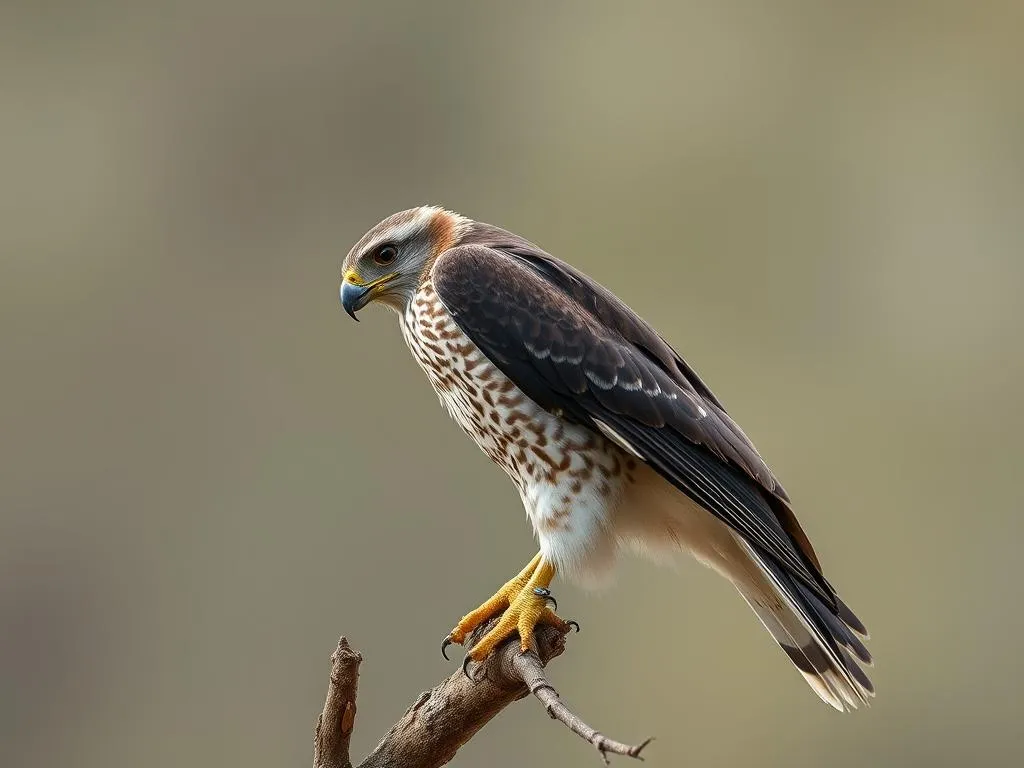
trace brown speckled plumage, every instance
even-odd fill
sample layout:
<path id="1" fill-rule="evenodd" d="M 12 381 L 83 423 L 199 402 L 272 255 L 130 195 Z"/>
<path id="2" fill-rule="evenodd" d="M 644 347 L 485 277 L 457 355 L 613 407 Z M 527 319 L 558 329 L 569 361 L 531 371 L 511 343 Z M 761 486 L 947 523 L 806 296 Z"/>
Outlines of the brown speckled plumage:
<path id="1" fill-rule="evenodd" d="M 460 427 L 511 479 L 522 496 L 535 530 L 549 538 L 555 534 L 585 536 L 605 525 L 599 510 L 591 517 L 572 514 L 580 499 L 591 496 L 607 500 L 619 494 L 631 479 L 624 470 L 635 462 L 606 438 L 552 415 L 531 400 L 481 352 L 456 323 L 437 295 L 431 277 L 425 278 L 403 314 L 402 332 L 410 351 L 427 376 L 445 408 Z M 552 547 L 551 556 L 557 563 L 558 547 Z M 574 562 L 563 562 L 565 568 L 572 569 Z"/>

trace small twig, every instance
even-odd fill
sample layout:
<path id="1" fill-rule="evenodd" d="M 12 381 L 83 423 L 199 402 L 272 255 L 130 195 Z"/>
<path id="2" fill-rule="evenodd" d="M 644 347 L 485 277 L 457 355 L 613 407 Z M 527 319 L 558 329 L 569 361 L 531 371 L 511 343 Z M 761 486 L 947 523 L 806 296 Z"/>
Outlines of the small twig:
<path id="1" fill-rule="evenodd" d="M 550 717 L 562 723 L 573 732 L 594 746 L 599 752 L 606 765 L 609 763 L 607 755 L 613 754 L 631 757 L 642 761 L 641 752 L 653 739 L 649 738 L 637 745 L 630 745 L 606 737 L 589 725 L 573 712 L 562 701 L 557 691 L 548 681 L 539 658 L 532 652 L 516 655 L 514 663 L 518 675 L 525 683 L 530 691 L 544 706 Z"/>
<path id="2" fill-rule="evenodd" d="M 358 768 L 438 768 L 451 760 L 459 748 L 509 704 L 532 693 L 544 704 L 549 714 L 598 749 L 607 764 L 607 754 L 617 754 L 641 759 L 640 754 L 650 739 L 634 747 L 606 738 L 568 709 L 544 675 L 543 667 L 565 649 L 565 636 L 553 626 L 539 626 L 534 647 L 525 654 L 520 651 L 517 636 L 501 645 L 487 660 L 472 668 L 472 679 L 459 669 L 430 691 L 422 693 Z M 349 743 L 354 724 L 356 684 L 361 656 L 351 649 L 343 636 L 332 658 L 332 674 L 324 709 L 317 724 L 314 752 L 314 768 L 350 768 Z M 471 645 L 490 625 L 477 629 L 469 641 Z"/>

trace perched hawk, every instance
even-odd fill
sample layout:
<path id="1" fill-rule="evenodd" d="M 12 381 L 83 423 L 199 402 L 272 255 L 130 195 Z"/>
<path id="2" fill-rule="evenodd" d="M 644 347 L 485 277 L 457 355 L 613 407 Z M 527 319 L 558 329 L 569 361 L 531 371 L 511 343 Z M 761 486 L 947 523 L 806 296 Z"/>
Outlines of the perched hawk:
<path id="1" fill-rule="evenodd" d="M 793 513 L 788 496 L 752 444 L 697 374 L 655 330 L 601 285 L 519 236 L 433 206 L 396 213 L 374 226 L 344 260 L 340 299 L 350 316 L 374 300 L 397 311 L 406 343 L 453 419 L 516 484 L 540 544 L 540 552 L 490 599 L 460 620 L 444 642 L 462 643 L 481 622 L 502 613 L 499 623 L 468 652 L 479 661 L 517 630 L 525 650 L 538 622 L 569 628 L 548 606 L 548 588 L 556 571 L 585 581 L 608 571 L 621 548 L 659 554 L 687 551 L 731 581 L 821 699 L 840 710 L 866 704 L 874 689 L 860 666 L 872 660 L 861 639 L 866 629 L 826 580 L 809 541 Z"/>

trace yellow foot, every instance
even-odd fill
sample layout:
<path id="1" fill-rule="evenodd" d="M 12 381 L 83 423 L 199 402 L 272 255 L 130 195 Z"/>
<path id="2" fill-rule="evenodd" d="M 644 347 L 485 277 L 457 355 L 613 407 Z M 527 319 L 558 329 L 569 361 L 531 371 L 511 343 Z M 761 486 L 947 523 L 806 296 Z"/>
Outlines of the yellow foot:
<path id="1" fill-rule="evenodd" d="M 442 652 L 447 659 L 446 648 L 452 643 L 463 644 L 470 633 L 482 624 L 495 616 L 502 614 L 498 624 L 481 638 L 467 654 L 467 660 L 482 661 L 499 645 L 517 630 L 520 636 L 520 646 L 523 651 L 528 650 L 532 641 L 535 626 L 539 624 L 551 625 L 566 633 L 570 627 L 580 628 L 576 622 L 567 622 L 558 617 L 547 604 L 554 601 L 548 589 L 555 572 L 554 566 L 543 560 L 539 552 L 518 575 L 500 588 L 497 593 L 475 610 L 463 617 L 442 643 Z"/>

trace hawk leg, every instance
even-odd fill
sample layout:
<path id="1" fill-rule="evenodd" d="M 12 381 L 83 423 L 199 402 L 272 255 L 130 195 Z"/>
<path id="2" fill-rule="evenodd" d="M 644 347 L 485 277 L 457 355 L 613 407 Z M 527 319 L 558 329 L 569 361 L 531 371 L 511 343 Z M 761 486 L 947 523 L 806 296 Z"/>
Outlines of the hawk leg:
<path id="1" fill-rule="evenodd" d="M 547 605 L 552 599 L 548 590 L 556 569 L 538 553 L 517 576 L 501 587 L 498 592 L 479 607 L 462 618 L 446 638 L 442 646 L 442 653 L 449 643 L 462 644 L 471 632 L 489 619 L 501 614 L 500 622 L 469 650 L 468 657 L 477 662 L 484 660 L 498 645 L 518 630 L 522 650 L 528 650 L 533 639 L 534 627 L 538 624 L 550 624 L 565 632 L 576 623 L 563 621 Z"/>

